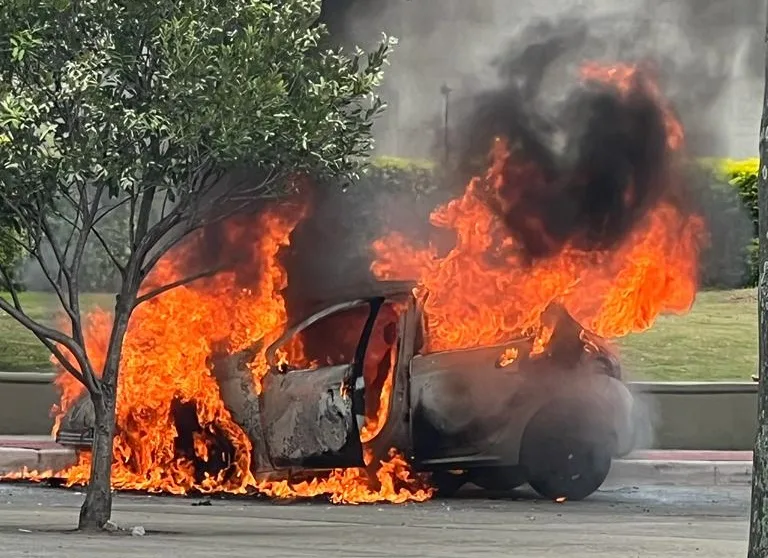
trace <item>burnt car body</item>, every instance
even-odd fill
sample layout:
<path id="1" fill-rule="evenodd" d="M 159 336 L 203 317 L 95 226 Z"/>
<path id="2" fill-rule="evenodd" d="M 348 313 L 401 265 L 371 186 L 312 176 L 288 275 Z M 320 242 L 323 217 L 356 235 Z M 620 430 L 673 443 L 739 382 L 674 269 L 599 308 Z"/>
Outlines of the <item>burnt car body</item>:
<path id="1" fill-rule="evenodd" d="M 212 360 L 212 367 L 225 405 L 252 441 L 254 474 L 365 466 L 364 444 L 377 460 L 386 458 L 393 447 L 404 454 L 415 470 L 429 472 L 440 493 L 450 493 L 470 481 L 486 489 L 510 489 L 527 482 L 544 497 L 582 499 L 598 489 L 607 475 L 613 458 L 627 454 L 633 447 L 633 398 L 621 380 L 620 366 L 610 352 L 592 343 L 586 351 L 580 327 L 566 316 L 541 354 L 531 356 L 533 338 L 515 339 L 501 345 L 427 354 L 423 351 L 425 331 L 424 318 L 410 283 L 388 282 L 375 284 L 362 296 L 324 305 L 288 330 L 265 351 L 269 367 L 260 395 L 255 392 L 247 363 L 261 347 Z M 378 368 L 393 376 L 385 422 L 363 445 L 360 432 L 372 411 L 371 402 L 381 390 L 381 375 L 370 362 L 373 354 L 381 355 L 385 345 L 395 352 L 382 358 L 392 366 Z M 64 419 L 57 438 L 61 444 L 85 447 L 90 443 L 90 418 L 77 404 Z M 312 364 L 285 362 L 286 347 L 301 336 L 306 349 L 318 353 Z M 506 363 L 500 357 L 513 348 L 519 356 Z M 343 326 L 353 314 L 359 328 Z M 394 329 L 380 320 L 385 315 L 397 325 Z M 329 347 L 347 346 L 331 355 Z M 312 331 L 320 333 L 312 349 Z M 379 341 L 382 334 L 390 345 Z"/>

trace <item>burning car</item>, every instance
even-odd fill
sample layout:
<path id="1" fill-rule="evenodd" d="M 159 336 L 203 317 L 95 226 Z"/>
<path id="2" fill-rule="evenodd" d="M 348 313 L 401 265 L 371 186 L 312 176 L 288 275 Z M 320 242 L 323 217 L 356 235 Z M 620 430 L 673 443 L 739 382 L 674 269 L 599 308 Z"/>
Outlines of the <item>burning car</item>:
<path id="1" fill-rule="evenodd" d="M 114 488 L 176 493 L 258 491 L 277 497 L 329 496 L 333 502 L 400 502 L 430 498 L 431 485 L 448 494 L 468 481 L 489 489 L 508 489 L 526 482 L 547 498 L 583 499 L 602 485 L 613 459 L 632 450 L 634 405 L 611 341 L 650 328 L 661 313 L 687 313 L 696 297 L 700 254 L 707 241 L 706 223 L 690 203 L 683 128 L 654 82 L 635 65 L 603 66 L 589 63 L 581 71 L 583 86 L 577 90 L 576 127 L 569 135 L 572 149 L 552 154 L 547 145 L 529 146 L 535 136 L 516 133 L 517 112 L 491 111 L 494 136 L 486 170 L 473 174 L 462 194 L 436 206 L 429 217 L 429 239 L 385 229 L 368 248 L 374 282 L 298 304 L 288 294 L 289 272 L 279 255 L 309 211 L 306 200 L 286 200 L 240 221 L 223 223 L 214 243 L 193 236 L 167 254 L 146 280 L 154 286 L 172 284 L 188 276 L 187 260 L 225 243 L 240 256 L 240 267 L 167 292 L 134 310 L 121 355 L 112 482 Z M 82 448 L 77 464 L 59 474 L 68 486 L 89 482 L 93 411 L 82 384 L 64 371 L 56 380 L 62 396 L 55 410 L 59 443 Z M 112 322 L 108 312 L 89 313 L 84 334 L 87 351 L 97 370 L 105 358 Z M 295 284 L 316 289 L 312 273 L 300 273 Z M 497 125 L 503 115 L 512 119 L 505 134 Z M 339 275 L 329 258 L 329 275 Z"/>
<path id="2" fill-rule="evenodd" d="M 386 458 L 393 448 L 405 455 L 414 470 L 430 472 L 438 490 L 449 494 L 468 481 L 489 489 L 510 489 L 527 482 L 545 498 L 583 499 L 599 488 L 609 471 L 612 459 L 632 449 L 632 396 L 621 381 L 621 370 L 612 353 L 587 339 L 582 329 L 560 308 L 549 313 L 557 323 L 545 348 L 537 350 L 535 337 L 522 337 L 499 345 L 459 351 L 424 352 L 425 326 L 423 312 L 413 293 L 413 283 L 385 281 L 351 299 L 329 304 L 289 328 L 265 351 L 269 367 L 259 394 L 254 387 L 248 364 L 254 349 L 213 359 L 212 366 L 225 405 L 252 443 L 252 472 L 257 476 L 273 473 L 311 475 L 320 470 L 360 467 Z M 92 417 L 86 396 L 66 417 L 58 433 L 59 443 L 87 449 L 91 442 Z M 301 359 L 292 359 L 300 345 Z M 381 417 L 372 425 L 369 417 Z"/>

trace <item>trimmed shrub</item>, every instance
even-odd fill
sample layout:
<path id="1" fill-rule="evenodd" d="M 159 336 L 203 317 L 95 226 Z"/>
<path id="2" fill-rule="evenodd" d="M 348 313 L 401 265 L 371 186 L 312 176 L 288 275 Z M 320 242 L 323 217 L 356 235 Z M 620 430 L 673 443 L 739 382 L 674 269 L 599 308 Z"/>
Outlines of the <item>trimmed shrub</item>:
<path id="1" fill-rule="evenodd" d="M 758 178 L 759 158 L 754 158 L 741 160 L 724 159 L 720 160 L 706 159 L 702 163 L 712 170 L 717 178 L 728 183 L 734 187 L 745 207 L 750 212 L 754 227 L 755 235 L 757 235 L 758 225 Z"/>
<path id="2" fill-rule="evenodd" d="M 19 244 L 13 241 L 10 237 L 16 237 L 17 233 L 10 227 L 5 227 L 2 232 L 2 236 L 4 240 L 0 243 L 0 264 L 4 269 L 9 270 L 10 279 L 18 288 L 16 269 L 22 261 L 23 254 L 22 249 Z M 0 290 L 6 290 L 9 286 L 3 277 L 0 277 Z"/>
<path id="3" fill-rule="evenodd" d="M 743 245 L 742 251 L 744 264 L 743 280 L 736 286 L 756 286 L 759 276 L 758 205 L 758 180 L 759 158 L 751 158 L 743 160 L 723 159 L 706 159 L 702 161 L 702 166 L 711 172 L 713 177 L 712 188 L 721 201 L 718 207 L 720 221 L 726 224 L 727 228 L 717 227 L 712 230 L 713 242 L 735 242 L 734 235 L 738 233 L 740 222 L 735 214 L 738 208 L 747 213 L 751 228 L 749 240 L 739 240 Z M 738 197 L 738 206 L 733 200 L 734 195 Z"/>
<path id="4" fill-rule="evenodd" d="M 759 257 L 759 238 L 753 238 L 750 244 L 747 248 L 747 263 L 746 286 L 757 286 L 759 279 L 760 268 Z"/>
<path id="5" fill-rule="evenodd" d="M 346 246 L 340 252 L 321 256 L 317 252 L 311 256 L 334 262 L 334 268 L 345 271 L 341 277 L 360 279 L 367 273 L 371 242 L 389 230 L 399 231 L 421 243 L 434 238 L 434 232 L 428 224 L 428 216 L 433 208 L 457 193 L 436 175 L 434 165 L 429 162 L 394 158 L 379 158 L 358 183 L 343 192 L 334 192 L 320 205 L 318 218 L 311 227 L 336 229 L 340 239 L 334 246 Z M 693 175 L 699 189 L 697 197 L 710 228 L 711 240 L 709 248 L 702 254 L 701 283 L 705 288 L 733 288 L 755 285 L 757 278 L 756 239 L 757 213 L 757 158 L 741 161 L 708 159 L 695 166 Z M 312 269 L 312 276 L 324 275 L 319 264 Z M 332 223 L 334 216 L 344 215 L 343 222 Z M 338 281 L 338 276 L 328 278 L 329 282 Z M 316 229 L 312 234 L 329 234 Z"/>
<path id="6" fill-rule="evenodd" d="M 434 230 L 429 226 L 428 217 L 433 209 L 456 194 L 455 189 L 443 181 L 430 161 L 380 156 L 363 174 L 357 183 L 335 188 L 319 188 L 313 206 L 313 217 L 300 224 L 292 241 L 292 249 L 286 257 L 291 272 L 289 289 L 333 289 L 347 283 L 358 283 L 370 280 L 371 242 L 390 231 L 402 232 L 419 243 L 434 238 Z M 702 200 L 712 233 L 712 245 L 702 259 L 702 285 L 710 288 L 749 286 L 757 283 L 757 176 L 759 163 L 758 159 L 736 160 L 704 159 L 698 168 L 704 170 Z M 114 288 L 115 274 L 105 253 L 98 247 L 89 250 L 83 266 L 81 281 L 89 290 L 108 291 Z M 753 230 L 743 234 L 741 225 L 745 210 Z M 12 247 L 0 246 L 0 258 L 14 257 Z"/>

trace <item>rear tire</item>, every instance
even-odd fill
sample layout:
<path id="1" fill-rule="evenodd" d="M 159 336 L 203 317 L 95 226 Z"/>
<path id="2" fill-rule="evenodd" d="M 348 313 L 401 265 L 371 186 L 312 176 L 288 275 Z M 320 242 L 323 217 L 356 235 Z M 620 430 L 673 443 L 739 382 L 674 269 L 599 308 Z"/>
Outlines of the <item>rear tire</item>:
<path id="1" fill-rule="evenodd" d="M 552 499 L 582 500 L 596 491 L 604 482 L 610 470 L 614 445 L 612 433 L 603 420 L 594 417 L 592 409 L 584 405 L 567 402 L 549 405 L 537 413 L 526 428 L 521 445 L 520 461 L 527 471 L 528 482 L 535 491 L 545 498 Z"/>

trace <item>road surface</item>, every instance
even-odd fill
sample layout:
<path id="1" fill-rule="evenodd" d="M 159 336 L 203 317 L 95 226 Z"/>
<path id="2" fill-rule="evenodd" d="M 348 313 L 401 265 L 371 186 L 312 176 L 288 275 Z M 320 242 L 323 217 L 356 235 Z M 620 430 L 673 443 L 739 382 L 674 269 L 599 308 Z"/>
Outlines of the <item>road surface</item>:
<path id="1" fill-rule="evenodd" d="M 219 555 L 229 558 L 368 557 L 517 557 L 622 558 L 685 557 L 734 558 L 746 555 L 749 487 L 745 486 L 658 486 L 605 488 L 586 501 L 560 504 L 536 500 L 525 491 L 494 500 L 474 493 L 455 499 L 405 505 L 333 506 L 321 501 L 281 504 L 250 498 L 212 499 L 209 505 L 199 505 L 202 500 L 170 497 L 120 494 L 115 497 L 113 518 L 121 528 L 144 527 L 146 536 L 133 536 L 123 533 L 91 537 L 73 532 L 83 495 L 79 492 L 19 484 L 0 484 L 0 554 L 4 558 L 208 558 Z"/>

